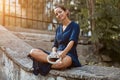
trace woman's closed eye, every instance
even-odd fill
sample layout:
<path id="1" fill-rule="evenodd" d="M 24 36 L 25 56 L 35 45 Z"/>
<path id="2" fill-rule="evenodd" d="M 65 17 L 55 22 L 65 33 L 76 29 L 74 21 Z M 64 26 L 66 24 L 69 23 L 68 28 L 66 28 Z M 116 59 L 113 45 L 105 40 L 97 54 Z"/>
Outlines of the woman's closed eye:
<path id="1" fill-rule="evenodd" d="M 55 13 L 56 16 L 60 15 L 62 12 L 63 11 L 59 11 Z"/>

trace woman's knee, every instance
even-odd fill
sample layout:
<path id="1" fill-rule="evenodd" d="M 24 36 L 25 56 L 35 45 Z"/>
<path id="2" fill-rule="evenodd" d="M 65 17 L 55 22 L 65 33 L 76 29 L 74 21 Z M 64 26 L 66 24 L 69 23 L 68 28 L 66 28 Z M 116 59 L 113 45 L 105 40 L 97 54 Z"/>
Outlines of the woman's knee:
<path id="1" fill-rule="evenodd" d="M 53 68 L 58 69 L 64 69 L 72 65 L 72 59 L 68 57 L 68 58 L 63 59 L 62 62 L 57 64 L 53 65 Z"/>
<path id="2" fill-rule="evenodd" d="M 67 67 L 62 63 L 56 63 L 58 64 L 54 64 L 53 63 L 52 68 L 57 69 L 65 69 Z"/>
<path id="3" fill-rule="evenodd" d="M 37 54 L 39 52 L 40 54 L 41 50 L 36 49 L 32 49 L 30 52 L 30 55 L 33 56 Z"/>
<path id="4" fill-rule="evenodd" d="M 72 60 L 70 56 L 65 56 L 67 57 L 63 58 L 62 63 L 63 63 L 63 67 L 67 68 L 68 67 L 72 65 Z"/>

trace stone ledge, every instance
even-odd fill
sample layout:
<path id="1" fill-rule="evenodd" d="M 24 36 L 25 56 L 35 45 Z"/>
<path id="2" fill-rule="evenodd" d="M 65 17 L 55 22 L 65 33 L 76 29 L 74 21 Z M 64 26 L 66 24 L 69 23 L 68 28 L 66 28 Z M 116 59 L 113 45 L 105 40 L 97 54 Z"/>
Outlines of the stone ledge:
<path id="1" fill-rule="evenodd" d="M 105 67 L 97 66 L 84 66 L 82 67 L 75 68 L 68 70 L 62 71 L 58 71 L 54 70 L 50 71 L 51 74 L 56 75 L 67 77 L 80 79 L 84 79 L 89 80 L 90 79 L 91 80 L 95 80 L 93 79 L 98 80 L 114 80 L 113 77 L 114 76 L 115 76 L 117 75 L 115 74 L 120 75 L 120 69 L 118 68 Z M 117 77 L 117 80 L 120 80 L 120 78 L 118 79 Z"/>
<path id="2" fill-rule="evenodd" d="M 73 69 L 65 70 L 51 70 L 49 75 L 58 76 L 60 76 L 73 79 L 78 79 L 93 80 L 115 80 L 113 79 L 117 77 L 114 76 L 119 75 L 120 75 L 120 69 L 118 68 L 105 67 L 97 66 L 82 66 L 84 67 L 71 68 Z M 14 63 L 18 65 L 24 70 L 30 72 L 32 71 L 29 63 L 27 64 L 25 64 L 27 60 L 28 59 L 28 61 L 32 63 L 33 62 L 29 61 L 30 59 L 26 58 L 26 61 L 25 59 L 19 60 L 20 59 L 16 60 L 13 58 L 14 57 L 8 54 L 13 53 L 15 54 L 17 52 L 14 52 L 8 48 L 4 49 L 6 48 L 1 47 L 2 51 L 3 50 L 7 57 L 11 59 Z M 117 80 L 120 80 L 120 79 L 117 78 Z"/>
<path id="3" fill-rule="evenodd" d="M 98 79 L 96 80 L 101 79 L 99 80 L 107 79 L 107 75 L 110 75 L 114 73 L 112 72 L 120 71 L 120 69 L 116 68 L 105 67 L 95 66 L 82 66 L 84 67 L 71 68 L 73 69 L 65 70 L 51 70 L 50 73 L 51 74 L 55 76 L 59 76 L 72 78 L 81 79 Z M 10 50 L 10 48 L 1 47 L 0 49 L 5 52 L 3 53 L 16 64 L 24 70 L 28 72 L 32 72 L 32 63 L 31 59 L 30 59 L 26 57 L 20 58 L 16 57 L 19 56 L 15 54 L 19 54 L 17 52 Z"/>
<path id="4" fill-rule="evenodd" d="M 10 59 L 16 64 L 22 68 L 26 71 L 31 72 L 32 70 L 32 60 L 26 57 L 27 56 L 21 57 L 23 56 L 18 57 L 20 56 L 16 54 L 19 54 L 15 51 L 13 51 L 9 48 L 7 48 L 2 46 L 1 48 L 0 46 L 0 48 L 9 59 Z"/>
<path id="5" fill-rule="evenodd" d="M 32 65 L 32 60 L 27 57 L 27 55 L 29 52 L 33 47 L 23 41 L 8 31 L 9 30 L 4 29 L 1 25 L 0 28 L 0 34 L 1 38 L 0 43 L 1 48 L 0 48 L 3 52 L 13 63 L 13 64 L 18 65 L 20 69 L 22 69 L 26 72 L 30 72 L 25 74 L 30 74 L 32 70 L 31 71 Z M 118 68 L 105 67 L 95 66 L 82 66 L 84 67 L 72 68 L 73 69 L 58 71 L 60 70 L 51 70 L 49 75 L 48 76 L 50 75 L 55 76 L 61 76 L 65 78 L 66 78 L 66 80 L 70 80 L 70 79 L 73 80 L 73 79 L 76 80 L 80 79 L 91 80 L 113 80 L 117 79 L 115 80 L 120 80 L 120 78 L 118 77 L 120 74 L 120 69 Z M 39 80 L 39 75 L 38 78 L 34 79 L 35 80 Z M 68 77 L 69 79 L 67 79 Z"/>
<path id="6" fill-rule="evenodd" d="M 20 67 L 25 65 L 23 63 L 20 64 L 22 64 L 24 65 L 22 65 L 18 67 L 22 69 L 18 69 L 16 70 L 22 70 L 19 72 L 22 76 L 22 80 L 24 76 L 25 78 L 24 74 L 29 76 L 26 77 L 30 77 L 33 79 L 29 79 L 29 78 L 25 80 L 38 80 L 42 77 L 45 79 L 41 79 L 44 80 L 46 80 L 46 77 L 52 76 L 53 78 L 53 76 L 55 77 L 59 77 L 66 78 L 61 80 L 65 80 L 79 80 L 77 79 L 82 80 L 120 80 L 119 76 L 120 74 L 120 69 L 118 68 L 105 67 L 95 66 L 86 66 L 75 68 L 74 68 L 67 70 L 60 70 L 62 71 L 58 70 L 51 70 L 49 74 L 48 75 L 43 77 L 43 76 L 39 75 L 34 77 L 38 77 L 34 79 L 33 77 L 34 75 L 30 72 L 26 72 L 26 69 L 22 67 Z M 10 74 L 14 71 L 13 69 L 17 69 L 15 68 L 15 65 L 20 65 L 16 63 L 12 60 L 13 59 L 8 58 L 7 59 L 8 55 L 7 56 L 5 52 L 4 54 L 4 59 L 8 61 L 4 61 L 9 63 L 8 64 L 8 65 L 5 66 L 10 67 L 9 69 L 12 69 L 13 71 L 9 70 Z M 58 80 L 54 78 L 53 80 Z M 6 64 L 8 63 L 4 63 Z M 7 69 L 6 67 L 5 69 Z M 5 56 L 6 55 L 6 58 Z"/>
<path id="7" fill-rule="evenodd" d="M 17 64 L 21 67 L 28 71 L 31 71 L 29 69 L 31 68 L 32 64 L 32 59 L 31 61 L 28 57 L 27 59 L 27 56 L 29 52 L 33 47 L 23 41 L 16 36 L 11 33 L 11 32 L 4 28 L 5 27 L 0 26 L 0 37 L 1 35 L 0 44 L 1 48 L 11 60 Z"/>

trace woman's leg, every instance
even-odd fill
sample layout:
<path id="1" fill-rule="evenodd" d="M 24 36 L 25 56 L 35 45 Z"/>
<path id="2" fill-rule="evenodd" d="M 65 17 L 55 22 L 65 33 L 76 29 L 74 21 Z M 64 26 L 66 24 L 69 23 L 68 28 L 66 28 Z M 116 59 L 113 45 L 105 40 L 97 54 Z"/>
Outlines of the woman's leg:
<path id="1" fill-rule="evenodd" d="M 43 51 L 39 49 L 32 49 L 32 50 L 29 55 L 38 61 L 43 62 L 47 62 L 47 58 L 48 54 L 47 54 Z"/>
<path id="2" fill-rule="evenodd" d="M 65 56 L 67 57 L 64 57 L 60 63 L 54 64 L 52 66 L 53 69 L 64 69 L 72 65 L 72 60 L 70 56 Z"/>
<path id="3" fill-rule="evenodd" d="M 31 53 L 30 51 L 30 56 L 37 60 L 38 61 L 48 63 L 47 58 L 48 54 L 47 54 L 43 51 L 39 49 L 33 49 Z M 72 60 L 70 56 L 65 56 L 67 57 L 64 57 L 60 63 L 54 64 L 51 66 L 51 68 L 56 69 L 64 69 L 72 65 Z"/>

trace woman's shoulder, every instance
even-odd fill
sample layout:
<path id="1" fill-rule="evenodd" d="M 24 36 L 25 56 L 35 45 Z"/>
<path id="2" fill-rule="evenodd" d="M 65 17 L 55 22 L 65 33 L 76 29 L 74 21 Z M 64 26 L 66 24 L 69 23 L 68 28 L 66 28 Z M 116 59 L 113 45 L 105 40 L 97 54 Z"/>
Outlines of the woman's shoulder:
<path id="1" fill-rule="evenodd" d="M 79 24 L 77 22 L 73 21 L 72 20 L 72 24 L 75 26 L 79 26 Z"/>
<path id="2" fill-rule="evenodd" d="M 74 21 L 72 21 L 72 26 L 75 28 L 80 28 L 79 24 Z"/>

